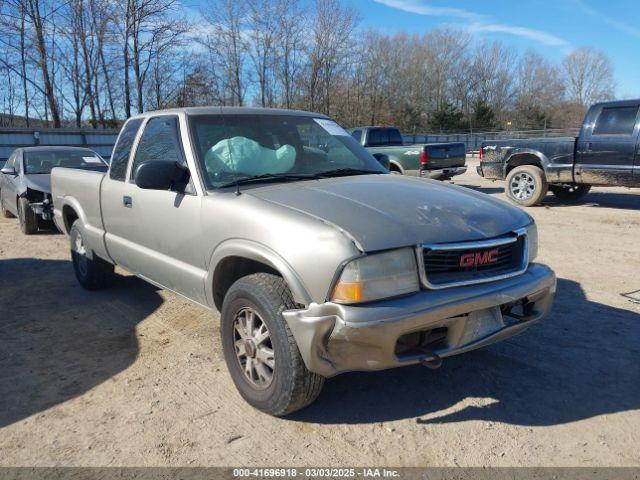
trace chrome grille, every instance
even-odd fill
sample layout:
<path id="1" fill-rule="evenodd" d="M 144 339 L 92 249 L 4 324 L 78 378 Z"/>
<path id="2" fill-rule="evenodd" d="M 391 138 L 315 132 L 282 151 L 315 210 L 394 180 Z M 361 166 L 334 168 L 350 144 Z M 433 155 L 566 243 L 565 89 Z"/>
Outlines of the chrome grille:
<path id="1" fill-rule="evenodd" d="M 520 274 L 526 270 L 528 262 L 528 249 L 525 231 L 518 231 L 511 235 L 489 240 L 451 244 L 445 244 L 423 245 L 421 255 L 421 276 L 424 285 L 429 288 L 441 288 L 487 282 Z"/>

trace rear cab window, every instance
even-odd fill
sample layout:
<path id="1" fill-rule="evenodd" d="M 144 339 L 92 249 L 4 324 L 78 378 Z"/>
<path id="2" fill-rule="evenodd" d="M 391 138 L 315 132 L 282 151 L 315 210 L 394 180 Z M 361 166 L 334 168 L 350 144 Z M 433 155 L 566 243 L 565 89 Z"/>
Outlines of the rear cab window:
<path id="1" fill-rule="evenodd" d="M 399 146 L 403 144 L 402 136 L 397 128 L 389 128 L 382 127 L 369 129 L 367 143 L 370 146 L 384 146 L 388 145 Z"/>
<path id="2" fill-rule="evenodd" d="M 142 119 L 137 119 L 129 120 L 124 126 L 115 146 L 111 158 L 111 164 L 109 172 L 109 176 L 112 180 L 123 181 L 125 180 L 126 172 L 130 153 L 138 131 L 142 123 Z"/>
<path id="3" fill-rule="evenodd" d="M 593 136 L 604 135 L 630 135 L 634 133 L 639 106 L 604 107 L 597 118 L 593 131 Z"/>

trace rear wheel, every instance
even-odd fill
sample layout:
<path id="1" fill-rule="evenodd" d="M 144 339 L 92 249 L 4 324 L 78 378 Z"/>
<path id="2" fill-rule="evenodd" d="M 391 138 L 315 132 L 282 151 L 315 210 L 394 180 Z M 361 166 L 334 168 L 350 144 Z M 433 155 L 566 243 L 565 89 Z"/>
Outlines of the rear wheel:
<path id="1" fill-rule="evenodd" d="M 548 184 L 542 170 L 536 166 L 530 165 L 525 165 L 516 167 L 510 171 L 506 178 L 505 193 L 510 200 L 518 205 L 526 207 L 536 205 L 542 202 L 548 191 Z"/>
<path id="2" fill-rule="evenodd" d="M 0 195 L 0 212 L 3 218 L 14 218 L 15 216 L 5 208 L 2 200 L 1 193 Z"/>
<path id="3" fill-rule="evenodd" d="M 34 212 L 30 206 L 28 199 L 24 197 L 20 197 L 18 200 L 18 215 L 22 232 L 27 235 L 29 235 L 37 233 L 39 220 L 38 215 Z"/>
<path id="4" fill-rule="evenodd" d="M 78 220 L 72 226 L 70 232 L 70 239 L 71 253 L 74 270 L 77 279 L 83 288 L 90 290 L 97 290 L 105 288 L 111 285 L 115 276 L 114 271 L 114 265 L 96 256 L 86 245 L 81 231 L 79 227 Z"/>
<path id="5" fill-rule="evenodd" d="M 300 307 L 293 301 L 290 291 L 282 278 L 272 274 L 258 273 L 241 278 L 233 284 L 224 298 L 221 315 L 221 338 L 225 360 L 231 376 L 241 396 L 255 408 L 274 416 L 283 416 L 305 407 L 317 398 L 324 383 L 323 377 L 309 371 L 305 365 L 293 336 L 282 315 L 283 311 Z"/>
<path id="6" fill-rule="evenodd" d="M 590 185 L 562 184 L 564 185 L 550 185 L 549 188 L 554 195 L 559 199 L 566 202 L 575 202 L 579 200 L 583 197 L 590 191 L 591 187 Z"/>

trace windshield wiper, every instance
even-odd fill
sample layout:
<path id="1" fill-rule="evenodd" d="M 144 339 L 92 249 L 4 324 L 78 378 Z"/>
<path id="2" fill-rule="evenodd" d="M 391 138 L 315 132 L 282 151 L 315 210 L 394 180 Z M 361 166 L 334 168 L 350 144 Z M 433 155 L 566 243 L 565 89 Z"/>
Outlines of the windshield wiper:
<path id="1" fill-rule="evenodd" d="M 355 175 L 378 174 L 386 173 L 384 172 L 371 170 L 352 168 L 340 168 L 332 170 L 326 171 L 315 174 L 319 177 L 331 177 L 344 176 Z"/>
<path id="2" fill-rule="evenodd" d="M 245 177 L 241 177 L 218 186 L 218 188 L 222 188 L 244 184 L 274 181 L 301 180 L 314 179 L 319 177 L 315 174 L 306 174 L 284 173 L 282 174 L 267 174 Z"/>

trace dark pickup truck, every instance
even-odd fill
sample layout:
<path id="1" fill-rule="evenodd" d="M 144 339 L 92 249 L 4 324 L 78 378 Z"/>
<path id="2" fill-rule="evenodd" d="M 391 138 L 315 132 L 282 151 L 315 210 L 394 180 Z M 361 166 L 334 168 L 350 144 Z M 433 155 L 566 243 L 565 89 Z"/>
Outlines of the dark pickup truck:
<path id="1" fill-rule="evenodd" d="M 640 187 L 640 99 L 596 104 L 588 110 L 578 137 L 548 138 L 491 141 L 483 143 L 480 152 L 480 166 L 476 168 L 480 175 L 489 179 L 506 180 L 505 193 L 512 202 L 522 206 L 532 206 L 540 203 L 549 190 L 562 201 L 576 201 L 589 192 L 591 186 L 615 186 Z"/>
<path id="2" fill-rule="evenodd" d="M 374 156 L 381 154 L 388 156 L 390 164 L 389 168 L 391 172 L 407 175 L 418 176 L 435 179 L 448 179 L 466 172 L 466 152 L 464 143 L 410 144 L 404 144 L 400 131 L 396 127 L 378 126 L 371 126 L 367 127 L 358 127 L 348 130 L 350 134 Z"/>

